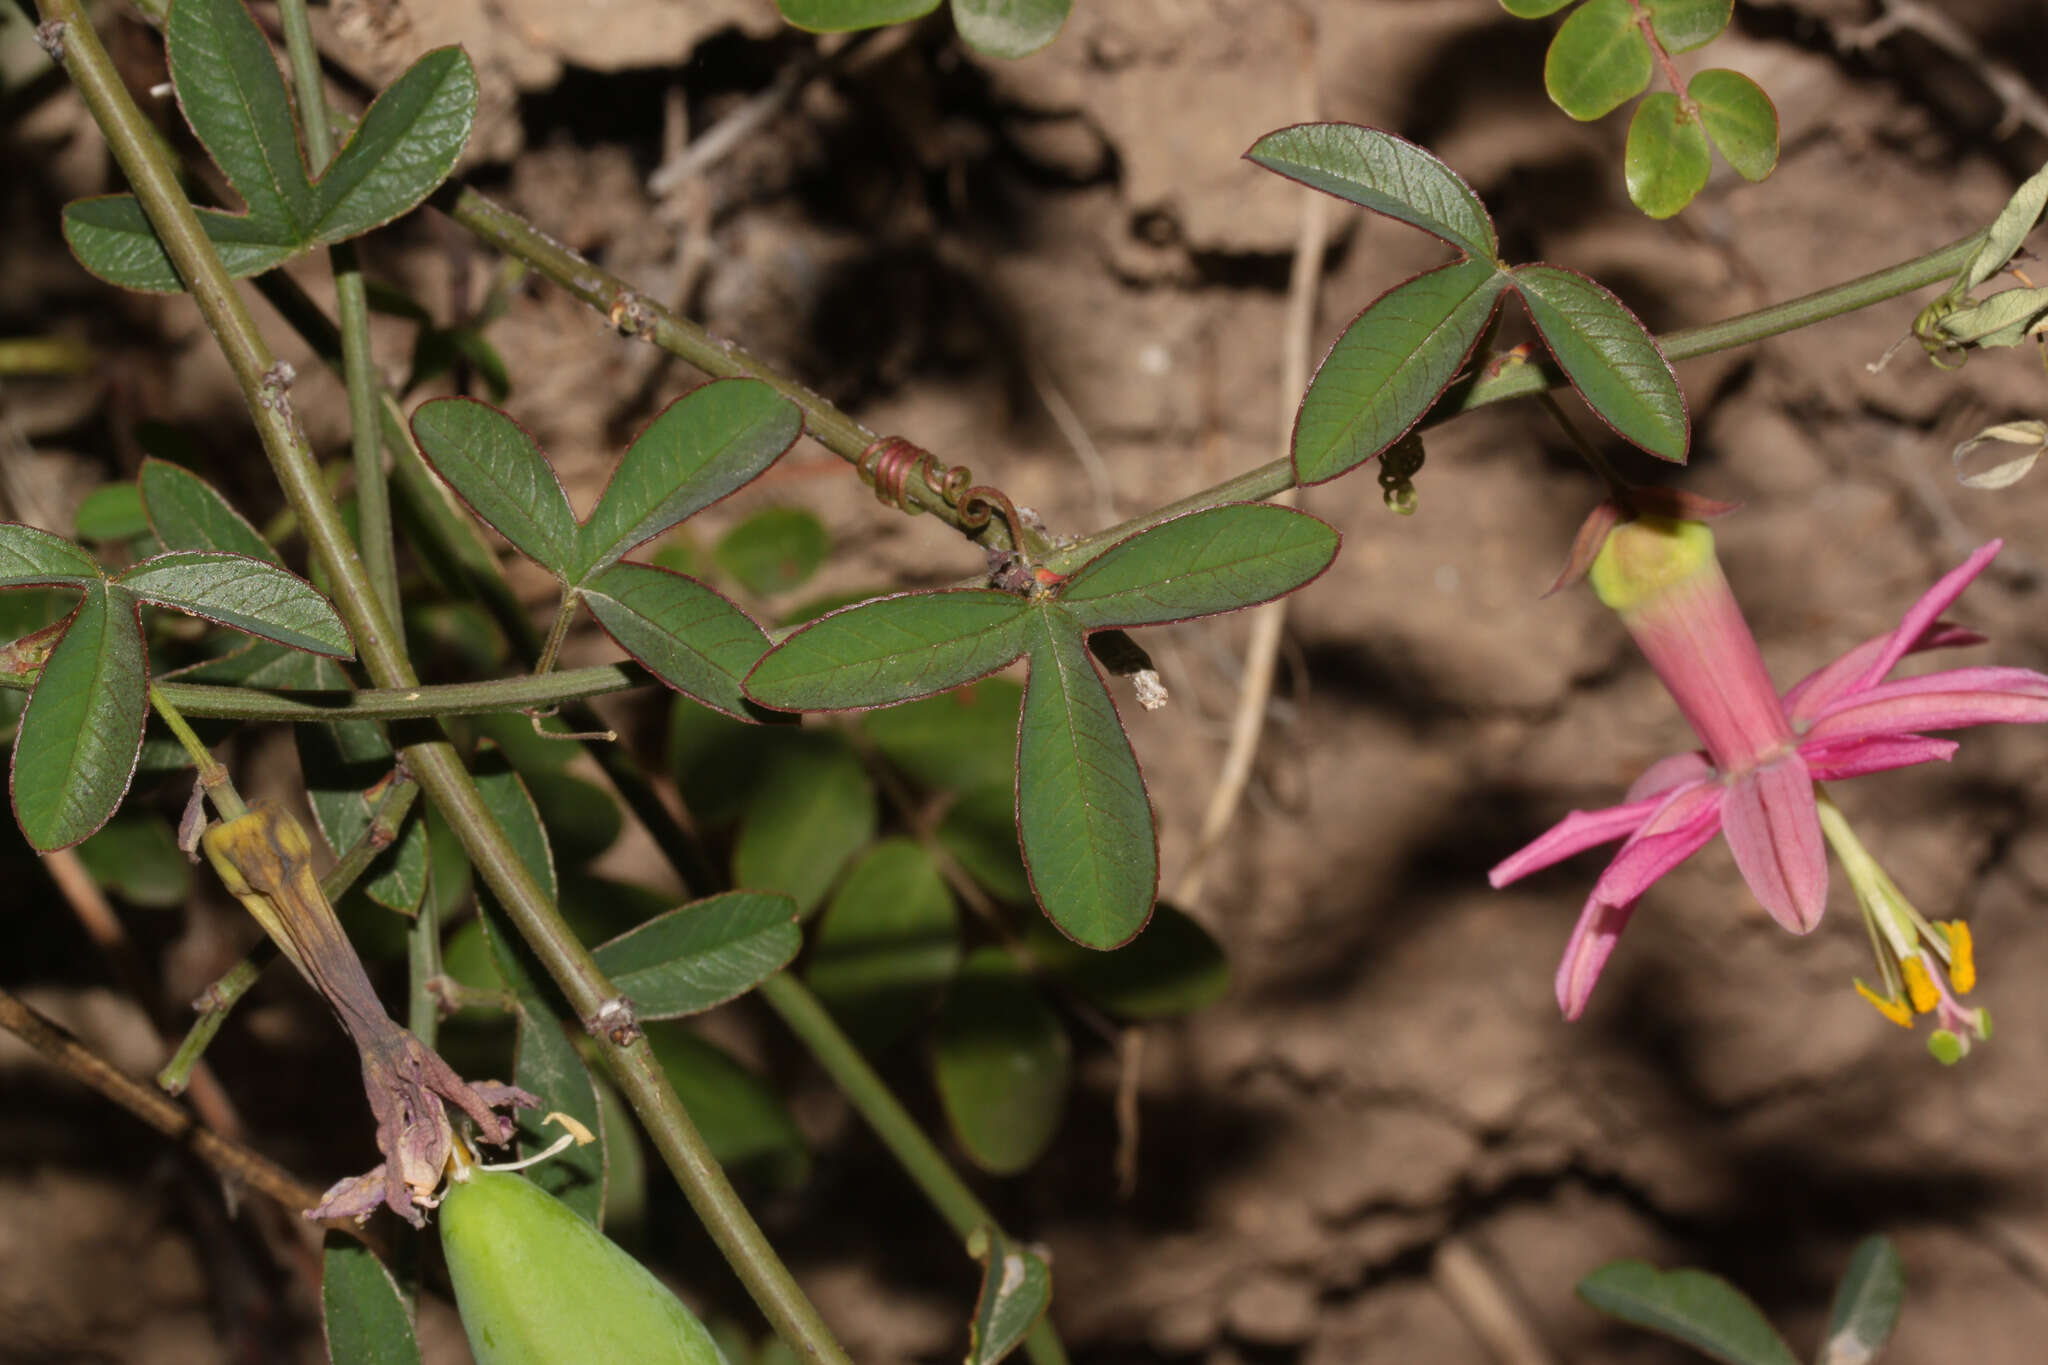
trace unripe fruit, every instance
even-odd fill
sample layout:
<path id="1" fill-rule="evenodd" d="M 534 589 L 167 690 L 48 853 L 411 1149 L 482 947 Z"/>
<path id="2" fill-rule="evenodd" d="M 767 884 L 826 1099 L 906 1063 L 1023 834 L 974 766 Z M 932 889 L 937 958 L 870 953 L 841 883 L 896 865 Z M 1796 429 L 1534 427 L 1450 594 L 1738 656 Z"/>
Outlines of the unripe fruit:
<path id="1" fill-rule="evenodd" d="M 519 1175 L 473 1169 L 467 1181 L 452 1184 L 439 1206 L 442 1241 L 462 1320 L 478 1365 L 555 1365 L 575 1361 L 618 1362 L 623 1365 L 725 1365 L 722 1356 L 702 1323 L 643 1265 L 560 1202 Z"/>

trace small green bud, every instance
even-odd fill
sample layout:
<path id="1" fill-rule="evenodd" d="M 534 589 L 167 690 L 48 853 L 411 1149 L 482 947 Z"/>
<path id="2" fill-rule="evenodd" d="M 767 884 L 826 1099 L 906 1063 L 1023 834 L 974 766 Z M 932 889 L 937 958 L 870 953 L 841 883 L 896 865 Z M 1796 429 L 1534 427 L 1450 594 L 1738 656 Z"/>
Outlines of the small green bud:
<path id="1" fill-rule="evenodd" d="M 559 1201 L 522 1176 L 473 1168 L 466 1179 L 452 1185 L 441 1203 L 440 1233 L 463 1324 L 478 1365 L 556 1365 L 569 1361 L 631 1362 L 635 1365 L 726 1365 L 705 1326 L 643 1265 Z"/>

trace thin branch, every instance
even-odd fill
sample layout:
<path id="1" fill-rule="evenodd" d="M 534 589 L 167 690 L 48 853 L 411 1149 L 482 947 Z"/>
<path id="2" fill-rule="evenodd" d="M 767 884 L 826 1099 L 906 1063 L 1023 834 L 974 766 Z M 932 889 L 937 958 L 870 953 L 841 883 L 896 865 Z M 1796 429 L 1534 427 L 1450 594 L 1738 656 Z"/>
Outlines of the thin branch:
<path id="1" fill-rule="evenodd" d="M 323 1193 L 258 1154 L 207 1129 L 191 1115 L 151 1088 L 129 1077 L 14 995 L 0 988 L 0 1027 L 16 1035 L 64 1072 L 109 1099 L 161 1133 L 185 1145 L 225 1175 L 263 1193 L 288 1209 L 302 1211 L 317 1206 Z"/>

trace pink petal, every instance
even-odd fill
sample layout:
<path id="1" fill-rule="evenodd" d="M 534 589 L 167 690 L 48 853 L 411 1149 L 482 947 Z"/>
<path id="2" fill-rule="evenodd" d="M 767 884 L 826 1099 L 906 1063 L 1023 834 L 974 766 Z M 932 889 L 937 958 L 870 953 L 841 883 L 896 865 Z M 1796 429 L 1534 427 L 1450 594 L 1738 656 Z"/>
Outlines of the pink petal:
<path id="1" fill-rule="evenodd" d="M 1632 838 L 1601 878 L 1584 907 L 1563 956 L 1556 977 L 1557 999 L 1567 1019 L 1580 1016 L 1600 975 L 1643 890 L 1710 840 L 1719 823 L 1720 785 L 1703 783 L 1674 793 L 1646 826 L 1658 828 Z M 1630 894 L 1615 895 L 1617 887 Z"/>
<path id="2" fill-rule="evenodd" d="M 1785 692 L 1782 701 L 1795 729 L 1842 695 L 1856 679 L 1864 674 L 1890 644 L 1894 633 L 1887 633 L 1864 642 L 1806 677 Z M 1941 648 L 1963 647 L 1984 643 L 1985 637 L 1952 623 L 1936 621 L 1909 645 L 1907 652 L 1912 653 Z"/>
<path id="3" fill-rule="evenodd" d="M 1824 912 L 1828 878 L 1825 849 L 1810 774 L 1802 758 L 1796 752 L 1732 781 L 1722 808 L 1722 827 L 1738 868 L 1756 898 L 1778 923 L 1793 933 L 1808 933 Z"/>
<path id="4" fill-rule="evenodd" d="M 1914 643 L 1983 571 L 2002 548 L 2003 540 L 1993 540 L 1972 553 L 1964 563 L 1941 578 L 1909 609 L 1887 644 L 1859 680 L 1858 687 L 1866 687 L 1883 678 L 1909 650 Z"/>
<path id="5" fill-rule="evenodd" d="M 1631 803 L 1662 795 L 1683 784 L 1700 780 L 1712 774 L 1712 766 L 1702 752 L 1693 751 L 1669 756 L 1654 763 L 1640 775 L 1627 791 L 1624 800 Z"/>
<path id="6" fill-rule="evenodd" d="M 1660 809 L 1634 834 L 1605 869 L 1592 890 L 1592 898 L 1613 904 L 1629 903 L 1641 896 L 1655 881 L 1687 859 L 1712 838 L 1720 823 L 1724 788 L 1719 782 L 1702 782 L 1668 792 Z"/>
<path id="7" fill-rule="evenodd" d="M 1991 723 L 2030 723 L 2048 720 L 2048 675 L 2013 668 L 1981 668 L 1945 671 L 1877 686 L 1842 699 L 1812 724 L 1800 741 L 1802 749 L 1838 746 L 1846 742 L 1896 734 L 1946 730 Z"/>
<path id="8" fill-rule="evenodd" d="M 1901 734 L 1814 748 L 1802 747 L 1800 751 L 1815 782 L 1839 780 L 1934 761 L 1948 761 L 1960 746 L 1956 741 L 1909 734 Z"/>
<path id="9" fill-rule="evenodd" d="M 1489 873 L 1490 884 L 1496 889 L 1592 847 L 1632 834 L 1663 805 L 1664 798 L 1660 796 L 1588 812 L 1575 810 L 1528 845 L 1494 867 Z"/>
<path id="10" fill-rule="evenodd" d="M 1569 941 L 1555 978 L 1555 991 L 1562 1012 L 1567 1019 L 1576 1019 L 1581 1016 L 1600 975 L 1635 907 L 1634 903 L 1613 905 L 1589 898 Z"/>

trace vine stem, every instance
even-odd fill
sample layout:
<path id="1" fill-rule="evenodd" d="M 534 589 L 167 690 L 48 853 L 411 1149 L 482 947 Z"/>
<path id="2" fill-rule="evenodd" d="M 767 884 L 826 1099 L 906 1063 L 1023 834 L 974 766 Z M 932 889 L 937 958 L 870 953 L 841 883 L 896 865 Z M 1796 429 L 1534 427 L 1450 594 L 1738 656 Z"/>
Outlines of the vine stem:
<path id="1" fill-rule="evenodd" d="M 564 592 L 551 627 L 531 668 L 532 675 L 544 676 L 552 672 L 562 645 L 565 640 L 581 599 L 581 593 L 572 588 Z"/>
<path id="2" fill-rule="evenodd" d="M 1677 362 L 1749 344 L 1850 313 L 1953 276 L 1972 255 L 1986 234 L 1980 230 L 1918 257 L 1812 293 L 1709 324 L 1678 330 L 1655 338 L 1666 359 Z M 1284 457 L 1246 471 L 1196 493 L 1078 539 L 1045 556 L 1042 564 L 1057 572 L 1070 572 L 1116 541 L 1173 518 L 1228 502 L 1264 500 L 1295 484 L 1291 461 Z M 1553 362 L 1545 361 L 1505 367 L 1498 375 L 1477 374 L 1452 384 L 1419 425 L 1431 427 L 1483 406 L 1542 393 L 1568 382 Z"/>
<path id="3" fill-rule="evenodd" d="M 484 241 L 521 260 L 630 334 L 644 336 L 714 377 L 754 377 L 770 384 L 803 409 L 807 434 L 847 462 L 856 464 L 878 437 L 813 391 L 773 371 L 741 348 L 644 297 L 623 280 L 588 261 L 508 209 L 465 187 L 443 190 L 435 199 L 456 221 Z M 1667 359 L 1676 362 L 1749 344 L 1852 312 L 1955 275 L 1985 237 L 1981 230 L 1914 258 L 1811 293 L 1712 323 L 1667 333 L 1656 339 Z M 1295 484 L 1290 460 L 1283 456 L 1162 507 L 1033 556 L 1055 572 L 1069 572 L 1108 545 L 1171 518 L 1228 502 L 1267 499 Z M 1478 408 L 1562 386 L 1567 381 L 1553 362 L 1509 366 L 1496 376 L 1474 375 L 1451 385 L 1421 422 L 1430 427 Z M 918 480 L 909 480 L 905 508 L 932 512 L 971 538 L 975 530 Z"/>
<path id="4" fill-rule="evenodd" d="M 126 89 L 77 0 L 44 0 L 45 33 L 102 131 L 234 374 L 276 475 L 332 588 L 335 605 L 354 634 L 359 656 L 374 682 L 385 688 L 414 688 L 417 679 L 340 518 L 320 484 L 318 467 L 292 413 L 288 373 L 277 364 L 178 185 L 175 169 Z M 807 1361 L 833 1365 L 851 1362 L 771 1247 L 712 1155 L 641 1036 L 600 1048 L 607 1068 L 640 1118 L 710 1234 L 778 1333 Z M 617 993 L 532 876 L 490 812 L 451 743 L 433 739 L 409 744 L 403 751 L 408 767 L 579 1017 L 592 1020 Z"/>
<path id="5" fill-rule="evenodd" d="M 636 663 L 624 663 L 483 682 L 359 690 L 318 689 L 275 691 L 235 686 L 165 682 L 153 684 L 155 691 L 189 717 L 279 722 L 330 722 L 352 720 L 403 720 L 541 709 L 578 700 L 654 685 L 658 680 Z M 37 674 L 0 674 L 0 687 L 23 691 L 34 686 Z"/>
<path id="6" fill-rule="evenodd" d="M 234 819 L 248 813 L 226 768 L 218 762 L 172 701 L 163 694 L 160 686 L 151 683 L 148 692 L 148 700 L 191 758 L 197 771 L 199 787 L 212 802 L 223 819 Z"/>
<path id="7" fill-rule="evenodd" d="M 358 516 L 358 538 L 368 575 L 394 631 L 403 632 L 389 492 L 378 427 L 378 395 L 381 385 L 374 369 L 370 346 L 366 287 L 354 245 L 345 243 L 331 247 L 328 254 L 334 277 L 348 400 Z M 279 0 L 278 11 L 294 83 L 307 156 L 316 174 L 328 166 L 334 151 L 317 50 L 303 0 Z"/>

